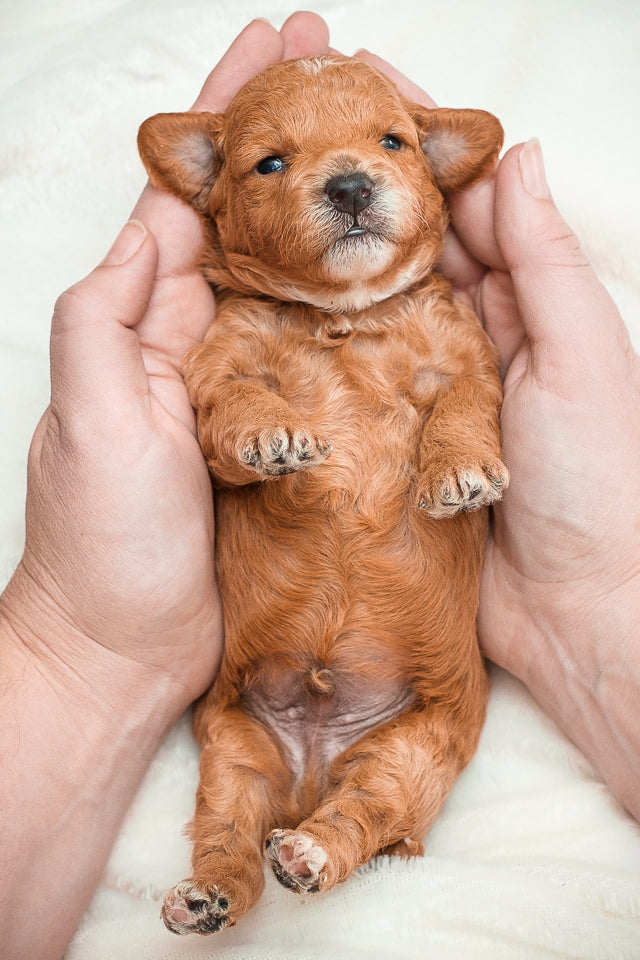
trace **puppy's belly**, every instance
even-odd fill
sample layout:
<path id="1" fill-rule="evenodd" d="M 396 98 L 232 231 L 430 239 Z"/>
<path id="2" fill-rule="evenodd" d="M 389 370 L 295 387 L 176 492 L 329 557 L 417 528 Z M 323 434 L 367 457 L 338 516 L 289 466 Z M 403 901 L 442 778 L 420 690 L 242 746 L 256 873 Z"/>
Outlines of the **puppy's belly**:
<path id="1" fill-rule="evenodd" d="M 402 682 L 385 680 L 373 682 L 354 676 L 333 675 L 331 693 L 324 695 L 308 691 L 297 672 L 266 665 L 261 672 L 261 682 L 243 697 L 243 708 L 266 723 L 277 736 L 284 750 L 294 783 L 300 784 L 305 776 L 313 779 L 316 786 L 320 786 L 333 760 L 348 747 L 370 731 L 405 712 L 415 700 L 412 690 Z"/>
<path id="2" fill-rule="evenodd" d="M 220 697 L 253 715 L 275 732 L 291 771 L 299 811 L 311 810 L 328 785 L 330 765 L 348 747 L 379 726 L 417 706 L 428 712 L 430 702 L 456 704 L 465 698 L 480 667 L 475 631 L 478 576 L 487 517 L 471 513 L 436 522 L 424 517 L 409 499 L 409 482 L 369 486 L 367 499 L 332 486 L 337 500 L 331 509 L 325 494 L 332 482 L 321 474 L 305 482 L 219 491 L 217 498 L 217 565 L 225 615 L 225 654 L 217 690 Z"/>
<path id="3" fill-rule="evenodd" d="M 225 612 L 226 649 L 237 677 L 268 656 L 277 656 L 283 665 L 304 672 L 313 663 L 341 662 L 347 669 L 357 671 L 362 663 L 379 663 L 378 676 L 408 676 L 414 651 L 427 647 L 429 653 L 445 644 L 455 659 L 456 637 L 473 632 L 481 556 L 486 526 L 485 512 L 464 514 L 441 521 L 429 520 L 410 504 L 406 492 L 381 504 L 378 512 L 363 514 L 356 505 L 327 511 L 326 501 L 306 502 L 302 510 L 292 502 L 276 512 L 261 491 L 230 490 L 218 498 L 217 565 Z"/>

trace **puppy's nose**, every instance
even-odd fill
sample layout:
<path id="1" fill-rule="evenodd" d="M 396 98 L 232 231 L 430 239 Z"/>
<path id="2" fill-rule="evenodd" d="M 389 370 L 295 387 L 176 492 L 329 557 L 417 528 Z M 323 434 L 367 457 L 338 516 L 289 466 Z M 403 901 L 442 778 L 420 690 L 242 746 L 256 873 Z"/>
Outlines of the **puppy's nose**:
<path id="1" fill-rule="evenodd" d="M 368 206 L 372 201 L 374 186 L 371 180 L 361 173 L 357 172 L 349 175 L 339 175 L 329 180 L 325 187 L 325 191 L 330 201 L 339 211 L 351 214 L 355 219 L 359 212 Z"/>

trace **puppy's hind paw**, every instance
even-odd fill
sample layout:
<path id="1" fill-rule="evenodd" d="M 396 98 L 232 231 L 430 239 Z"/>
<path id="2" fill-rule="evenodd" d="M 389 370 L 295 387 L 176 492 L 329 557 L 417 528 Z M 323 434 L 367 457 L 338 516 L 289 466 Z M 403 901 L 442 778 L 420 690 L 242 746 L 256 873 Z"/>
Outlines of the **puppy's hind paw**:
<path id="1" fill-rule="evenodd" d="M 161 913 L 161 917 L 167 928 L 172 932 L 179 935 L 194 933 L 205 935 L 217 932 L 229 923 L 228 910 L 228 899 L 216 885 L 210 884 L 199 886 L 190 881 L 182 881 L 166 893 Z"/>
<path id="2" fill-rule="evenodd" d="M 267 836 L 265 843 L 265 857 L 278 881 L 288 889 L 298 893 L 317 892 L 323 887 L 327 877 L 326 867 L 328 856 L 324 849 L 318 845 L 310 835 L 305 833 L 276 829 Z"/>

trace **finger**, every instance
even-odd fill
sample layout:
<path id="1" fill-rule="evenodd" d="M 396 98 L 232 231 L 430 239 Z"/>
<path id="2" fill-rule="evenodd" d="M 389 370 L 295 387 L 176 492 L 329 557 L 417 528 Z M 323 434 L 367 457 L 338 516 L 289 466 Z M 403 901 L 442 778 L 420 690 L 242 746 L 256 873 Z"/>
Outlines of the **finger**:
<path id="1" fill-rule="evenodd" d="M 456 233 L 464 247 L 468 250 L 472 257 L 491 268 L 504 271 L 506 266 L 494 233 L 495 175 L 489 175 L 465 190 L 449 195 L 448 200 L 452 223 Z"/>
<path id="2" fill-rule="evenodd" d="M 455 290 L 463 290 L 478 284 L 486 274 L 486 267 L 471 256 L 460 241 L 453 230 L 446 230 L 443 255 L 439 263 L 439 268 L 442 272 L 451 282 Z"/>
<path id="3" fill-rule="evenodd" d="M 317 14 L 305 11 L 298 11 L 290 16 L 285 22 L 280 31 L 284 45 L 283 59 L 291 59 L 300 57 L 321 56 L 327 54 L 329 50 L 329 30 L 325 21 Z"/>
<path id="4" fill-rule="evenodd" d="M 414 101 L 424 106 L 431 108 L 437 107 L 435 101 L 419 87 L 411 81 L 385 60 L 366 50 L 360 49 L 353 56 L 363 61 L 378 69 L 394 82 L 402 94 Z"/>
<path id="5" fill-rule="evenodd" d="M 545 376 L 567 382 L 573 372 L 580 380 L 595 362 L 605 366 L 625 353 L 620 348 L 621 343 L 630 350 L 628 334 L 613 301 L 591 267 L 575 235 L 557 210 L 547 184 L 541 152 L 537 140 L 511 148 L 498 168 L 496 180 L 495 225 L 497 241 L 512 278 L 520 315 L 532 348 L 532 358 L 538 377 Z"/>
<path id="6" fill-rule="evenodd" d="M 153 237 L 140 222 L 133 221 L 125 225 L 105 259 L 91 274 L 68 290 L 58 299 L 53 316 L 51 335 L 51 404 L 59 419 L 90 408 L 99 409 L 107 420 L 111 411 L 123 406 L 131 409 L 148 394 L 148 384 L 136 331 L 132 329 L 144 316 L 152 293 L 157 263 L 157 246 Z"/>
<path id="7" fill-rule="evenodd" d="M 497 271 L 489 271 L 478 287 L 475 302 L 476 311 L 498 352 L 501 376 L 504 378 L 526 338 L 526 334 L 517 308 L 512 281 L 508 273 Z"/>
<path id="8" fill-rule="evenodd" d="M 215 316 L 215 299 L 213 289 L 200 272 L 185 278 L 168 278 L 155 284 L 148 311 L 135 329 L 143 349 L 147 372 L 173 371 L 176 376 L 181 374 L 184 357 L 189 349 L 202 341 Z"/>
<path id="9" fill-rule="evenodd" d="M 197 270 L 197 261 L 203 239 L 203 231 L 200 219 L 193 209 L 174 196 L 147 183 L 132 213 L 132 219 L 141 221 L 157 239 L 159 251 L 158 269 L 157 274 L 159 279 L 183 276 Z"/>
<path id="10" fill-rule="evenodd" d="M 237 92 L 252 78 L 270 65 L 283 58 L 284 42 L 280 33 L 265 20 L 258 19 L 251 22 L 239 35 L 207 78 L 199 95 L 191 109 L 198 111 L 222 112 L 226 109 Z"/>

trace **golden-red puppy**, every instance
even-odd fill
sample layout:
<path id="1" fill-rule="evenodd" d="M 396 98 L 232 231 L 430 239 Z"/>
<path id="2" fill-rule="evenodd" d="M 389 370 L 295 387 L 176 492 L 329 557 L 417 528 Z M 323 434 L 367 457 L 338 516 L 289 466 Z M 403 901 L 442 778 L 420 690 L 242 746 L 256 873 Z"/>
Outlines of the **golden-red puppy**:
<path id="1" fill-rule="evenodd" d="M 184 374 L 198 420 L 198 435 L 216 484 L 217 568 L 224 606 L 226 645 L 220 676 L 195 711 L 195 733 L 203 749 L 194 823 L 193 875 L 167 894 L 161 915 L 175 933 L 209 933 L 236 922 L 257 900 L 263 888 L 263 853 L 280 882 L 294 891 L 325 892 L 377 853 L 422 854 L 422 838 L 476 747 L 485 711 L 487 680 L 474 629 L 487 506 L 498 498 L 508 479 L 500 456 L 499 413 L 501 393 L 494 352 L 472 310 L 453 298 L 449 284 L 435 272 L 448 220 L 443 194 L 466 186 L 492 168 L 503 140 L 499 121 L 481 110 L 428 110 L 406 100 L 383 75 L 360 61 L 331 56 L 275 64 L 241 90 L 225 114 L 193 113 L 158 115 L 142 124 L 139 149 L 153 183 L 176 194 L 200 212 L 207 235 L 201 267 L 218 292 L 218 315 L 205 340 L 185 359 Z"/>

